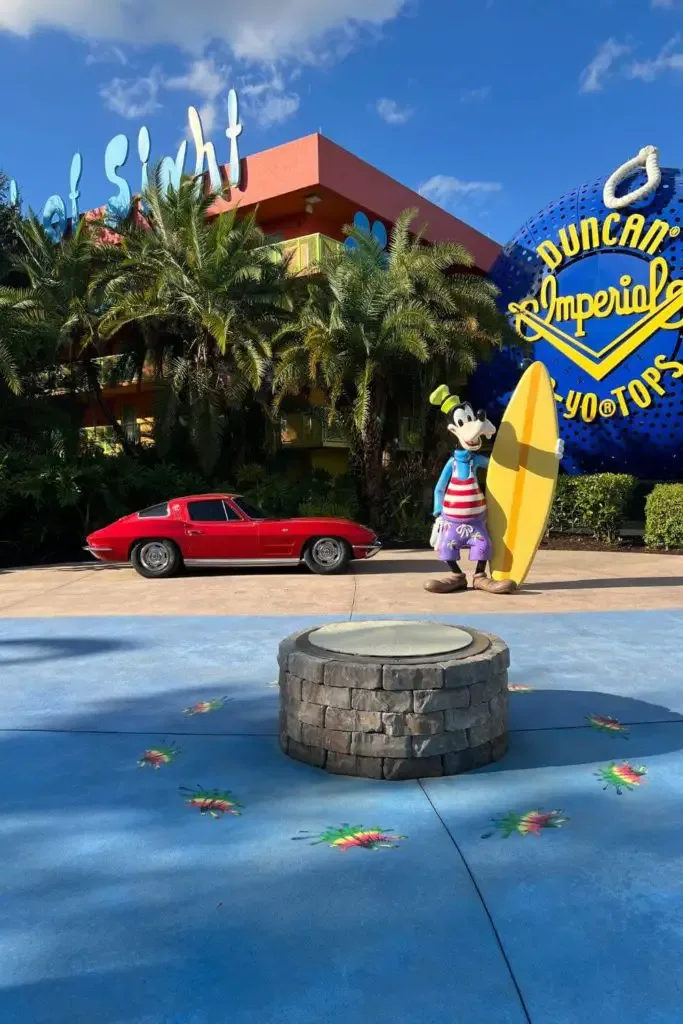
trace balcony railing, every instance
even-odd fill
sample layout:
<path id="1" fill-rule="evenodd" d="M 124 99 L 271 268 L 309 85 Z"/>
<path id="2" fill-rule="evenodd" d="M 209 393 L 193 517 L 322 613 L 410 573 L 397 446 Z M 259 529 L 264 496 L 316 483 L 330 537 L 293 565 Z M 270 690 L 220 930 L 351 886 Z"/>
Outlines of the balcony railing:
<path id="1" fill-rule="evenodd" d="M 273 247 L 280 250 L 283 255 L 290 258 L 290 269 L 292 273 L 311 272 L 311 268 L 327 255 L 333 253 L 340 247 L 341 243 L 323 234 L 316 233 L 275 243 Z"/>
<path id="2" fill-rule="evenodd" d="M 118 439 L 112 427 L 105 425 L 82 427 L 79 432 L 82 443 L 89 447 L 95 446 L 99 448 L 106 454 L 117 454 L 122 450 Z M 154 443 L 153 433 L 154 427 L 154 417 L 145 417 L 134 420 L 125 420 L 120 424 L 129 443 L 146 447 Z"/>
<path id="3" fill-rule="evenodd" d="M 329 410 L 325 408 L 314 408 L 306 411 L 284 414 L 280 420 L 280 442 L 283 447 L 314 448 L 326 447 L 337 448 L 349 448 L 349 440 L 337 420 L 329 421 Z"/>
<path id="4" fill-rule="evenodd" d="M 100 383 L 101 387 L 107 389 L 122 386 L 128 386 L 139 383 L 137 374 L 129 357 L 124 354 L 115 354 L 106 356 L 98 357 L 92 360 L 99 368 Z M 154 379 L 154 368 L 151 363 L 145 363 L 142 369 L 142 382 Z"/>

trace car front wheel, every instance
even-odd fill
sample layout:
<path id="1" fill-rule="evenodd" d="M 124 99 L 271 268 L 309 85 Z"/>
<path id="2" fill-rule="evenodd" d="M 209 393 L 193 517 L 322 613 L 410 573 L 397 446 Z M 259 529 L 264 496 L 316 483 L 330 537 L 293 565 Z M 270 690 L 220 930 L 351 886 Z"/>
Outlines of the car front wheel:
<path id="1" fill-rule="evenodd" d="M 181 564 L 180 550 L 171 542 L 166 540 L 147 540 L 136 545 L 131 556 L 132 563 L 137 572 L 145 578 L 163 578 L 171 576 L 178 572 Z"/>
<path id="2" fill-rule="evenodd" d="M 303 555 L 303 559 L 308 569 L 317 574 L 335 574 L 345 571 L 351 560 L 351 551 L 347 543 L 342 539 L 331 537 L 323 537 L 310 542 Z"/>

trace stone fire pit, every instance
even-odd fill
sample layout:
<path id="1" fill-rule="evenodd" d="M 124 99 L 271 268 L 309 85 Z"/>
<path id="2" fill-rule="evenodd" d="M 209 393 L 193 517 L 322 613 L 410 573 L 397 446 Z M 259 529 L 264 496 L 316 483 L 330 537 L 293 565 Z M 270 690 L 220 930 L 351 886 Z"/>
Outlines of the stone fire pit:
<path id="1" fill-rule="evenodd" d="M 280 643 L 280 744 L 290 757 L 338 774 L 392 780 L 458 774 L 500 759 L 507 750 L 509 650 L 503 641 L 495 635 L 439 623 L 407 621 L 360 622 L 334 624 L 292 635 Z"/>

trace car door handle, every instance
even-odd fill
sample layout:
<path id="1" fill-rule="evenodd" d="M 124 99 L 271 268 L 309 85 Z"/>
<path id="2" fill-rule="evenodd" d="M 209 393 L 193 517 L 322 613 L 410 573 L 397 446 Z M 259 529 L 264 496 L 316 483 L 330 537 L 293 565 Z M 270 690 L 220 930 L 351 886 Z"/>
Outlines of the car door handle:
<path id="1" fill-rule="evenodd" d="M 201 535 L 203 534 L 203 531 L 198 529 L 187 529 L 187 532 L 186 530 L 188 536 Z"/>

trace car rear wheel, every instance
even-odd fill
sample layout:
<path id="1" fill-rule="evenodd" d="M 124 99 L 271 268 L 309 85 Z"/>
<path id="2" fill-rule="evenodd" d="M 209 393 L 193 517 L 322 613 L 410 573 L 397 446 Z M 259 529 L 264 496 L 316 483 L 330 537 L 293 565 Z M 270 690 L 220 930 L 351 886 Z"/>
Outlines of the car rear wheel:
<path id="1" fill-rule="evenodd" d="M 181 558 L 179 550 L 172 542 L 165 540 L 146 540 L 136 545 L 131 556 L 132 563 L 137 572 L 145 578 L 163 578 L 171 576 L 179 571 L 181 564 Z"/>
<path id="2" fill-rule="evenodd" d="M 323 537 L 311 541 L 304 552 L 303 559 L 308 569 L 317 574 L 335 574 L 345 571 L 351 560 L 352 554 L 347 542 L 339 538 L 329 537 Z"/>

